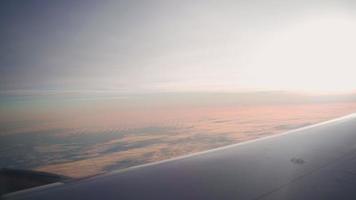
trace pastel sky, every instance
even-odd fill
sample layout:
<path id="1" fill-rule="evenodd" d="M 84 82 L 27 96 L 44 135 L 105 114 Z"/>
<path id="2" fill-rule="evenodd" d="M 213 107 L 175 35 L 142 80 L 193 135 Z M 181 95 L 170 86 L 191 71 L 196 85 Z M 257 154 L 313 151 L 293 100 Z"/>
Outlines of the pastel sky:
<path id="1" fill-rule="evenodd" d="M 261 0 L 247 1 L 124 1 L 111 1 L 73 0 L 51 1 L 30 0 L 24 1 L 6 0 L 0 2 L 0 91 L 29 90 L 82 91 L 109 91 L 141 93 L 150 92 L 205 91 L 242 91 L 279 90 L 313 92 L 356 92 L 356 62 L 354 54 L 356 50 L 356 2 L 349 0 L 305 0 L 287 1 L 283 0 L 265 1 Z"/>

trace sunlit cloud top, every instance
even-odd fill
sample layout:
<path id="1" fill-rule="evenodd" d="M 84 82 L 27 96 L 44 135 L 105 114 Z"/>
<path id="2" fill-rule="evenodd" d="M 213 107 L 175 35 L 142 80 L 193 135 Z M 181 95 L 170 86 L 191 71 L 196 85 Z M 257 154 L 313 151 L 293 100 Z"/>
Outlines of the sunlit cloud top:
<path id="1" fill-rule="evenodd" d="M 217 91 L 245 91 L 278 90 L 310 92 L 354 92 L 356 88 L 356 61 L 353 54 L 356 46 L 356 7 L 356 3 L 341 0 L 329 1 L 261 1 L 97 1 L 9 1 L 1 1 L 0 9 L 1 47 L 0 54 L 0 91 L 20 90 L 97 91 L 138 92 Z"/>

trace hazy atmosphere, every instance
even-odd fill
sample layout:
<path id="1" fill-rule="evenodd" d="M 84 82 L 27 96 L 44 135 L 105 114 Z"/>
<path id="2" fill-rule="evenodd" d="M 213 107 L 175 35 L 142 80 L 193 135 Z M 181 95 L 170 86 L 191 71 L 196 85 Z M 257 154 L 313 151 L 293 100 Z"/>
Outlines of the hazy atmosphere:
<path id="1" fill-rule="evenodd" d="M 83 177 L 184 155 L 279 133 L 350 114 L 356 111 L 356 60 L 354 54 L 356 46 L 356 2 L 346 0 L 322 1 L 313 0 L 285 1 L 109 1 L 80 0 L 76 1 L 30 1 L 4 0 L 0 5 L 0 167 L 38 170 L 76 177 Z"/>
<path id="2" fill-rule="evenodd" d="M 118 92 L 215 91 L 266 90 L 288 90 L 314 92 L 348 92 L 355 90 L 356 82 L 354 78 L 356 62 L 353 55 L 356 44 L 355 2 L 343 0 L 333 1 L 169 1 L 39 1 L 32 0 L 24 2 L 16 1 L 1 1 L 1 61 L 1 91 L 16 90 L 96 91 L 108 90 Z"/>

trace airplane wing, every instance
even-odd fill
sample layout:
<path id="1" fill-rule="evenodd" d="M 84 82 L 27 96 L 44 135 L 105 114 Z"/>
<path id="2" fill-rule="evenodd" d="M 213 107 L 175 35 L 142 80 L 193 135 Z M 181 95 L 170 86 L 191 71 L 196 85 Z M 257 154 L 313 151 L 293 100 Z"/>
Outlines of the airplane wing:
<path id="1" fill-rule="evenodd" d="M 356 199 L 356 114 L 348 116 L 281 134 L 267 137 L 205 152 L 161 162 L 134 167 L 116 172 L 62 184 L 57 184 L 51 187 L 37 188 L 5 195 L 3 199 L 20 200 L 18 199 L 34 200 L 49 199 L 53 200 L 84 199 L 88 200 L 97 199 L 113 200 L 142 199 L 172 200 L 179 199 L 202 199 L 206 200 L 219 199 L 263 200 L 330 199 Z"/>

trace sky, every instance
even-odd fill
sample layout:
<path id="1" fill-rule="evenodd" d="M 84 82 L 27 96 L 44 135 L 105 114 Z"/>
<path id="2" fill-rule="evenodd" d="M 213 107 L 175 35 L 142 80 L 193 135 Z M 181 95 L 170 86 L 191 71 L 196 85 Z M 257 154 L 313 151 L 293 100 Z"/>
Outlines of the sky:
<path id="1" fill-rule="evenodd" d="M 287 1 L 283 0 L 265 1 L 261 0 L 241 1 L 107 1 L 77 0 L 49 1 L 31 0 L 25 1 L 5 0 L 0 2 L 0 92 L 18 91 L 106 91 L 139 93 L 156 92 L 219 91 L 236 92 L 277 90 L 316 93 L 347 93 L 356 91 L 356 61 L 353 53 L 356 49 L 356 2 L 346 0 L 324 1 L 310 0 Z"/>

